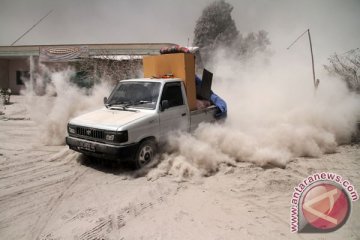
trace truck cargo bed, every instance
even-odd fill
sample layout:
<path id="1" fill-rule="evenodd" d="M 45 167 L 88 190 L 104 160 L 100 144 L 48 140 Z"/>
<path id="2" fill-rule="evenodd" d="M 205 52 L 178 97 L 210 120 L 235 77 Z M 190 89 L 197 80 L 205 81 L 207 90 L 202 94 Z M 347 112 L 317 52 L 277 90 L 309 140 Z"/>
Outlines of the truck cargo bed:
<path id="1" fill-rule="evenodd" d="M 190 111 L 190 130 L 191 132 L 195 130 L 201 122 L 215 122 L 215 114 L 217 111 L 217 107 L 213 105 L 212 105 L 208 107 L 207 108 L 198 110 Z"/>

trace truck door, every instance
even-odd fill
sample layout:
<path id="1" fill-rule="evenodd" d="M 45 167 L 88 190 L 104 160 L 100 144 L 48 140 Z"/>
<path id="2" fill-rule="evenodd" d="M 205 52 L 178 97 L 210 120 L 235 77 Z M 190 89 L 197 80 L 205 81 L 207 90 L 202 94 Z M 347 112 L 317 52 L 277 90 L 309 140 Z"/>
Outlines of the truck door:
<path id="1" fill-rule="evenodd" d="M 178 130 L 185 131 L 189 131 L 190 123 L 190 119 L 188 107 L 186 104 L 185 96 L 185 92 L 184 88 L 180 82 L 174 82 L 170 83 L 166 83 L 163 89 L 161 100 L 160 104 L 166 103 L 167 106 L 162 106 L 160 113 L 160 135 L 163 140 L 169 132 Z"/>

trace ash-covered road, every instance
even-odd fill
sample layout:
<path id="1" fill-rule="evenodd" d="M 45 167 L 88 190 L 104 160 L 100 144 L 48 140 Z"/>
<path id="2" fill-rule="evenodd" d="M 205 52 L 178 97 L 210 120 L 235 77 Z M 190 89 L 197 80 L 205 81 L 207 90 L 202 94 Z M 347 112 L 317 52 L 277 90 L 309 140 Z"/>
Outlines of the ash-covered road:
<path id="1" fill-rule="evenodd" d="M 360 145 L 348 145 L 338 147 L 338 152 L 317 158 L 296 158 L 290 161 L 284 169 L 278 168 L 264 169 L 248 162 L 239 162 L 234 166 L 222 165 L 218 172 L 208 177 L 179 178 L 170 174 L 159 176 L 151 173 L 157 169 L 141 174 L 121 165 L 104 165 L 97 161 L 87 160 L 63 146 L 45 146 L 37 141 L 39 127 L 31 121 L 21 103 L 22 98 L 14 98 L 14 104 L 7 107 L 5 116 L 0 116 L 0 239 L 240 239 L 319 239 L 326 236 L 312 234 L 303 235 L 290 233 L 289 220 L 291 194 L 295 186 L 304 178 L 313 173 L 322 171 L 335 172 L 350 180 L 354 186 L 360 189 Z M 359 239 L 360 235 L 359 230 L 360 206 L 359 202 L 354 202 L 350 219 L 339 231 L 327 234 L 325 239 Z"/>

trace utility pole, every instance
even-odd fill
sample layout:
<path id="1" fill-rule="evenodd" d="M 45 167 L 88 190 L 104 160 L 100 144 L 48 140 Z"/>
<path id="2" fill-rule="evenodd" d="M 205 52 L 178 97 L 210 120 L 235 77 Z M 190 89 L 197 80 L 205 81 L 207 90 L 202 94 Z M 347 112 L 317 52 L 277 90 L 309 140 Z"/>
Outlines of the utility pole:
<path id="1" fill-rule="evenodd" d="M 310 33 L 310 29 L 308 29 L 298 37 L 287 49 L 288 50 L 304 35 L 307 33 L 308 33 L 309 42 L 310 46 L 311 57 L 312 63 L 313 82 L 316 91 L 317 87 L 318 88 L 320 81 L 319 79 L 316 79 L 315 74 L 314 62 L 313 51 L 311 37 Z"/>

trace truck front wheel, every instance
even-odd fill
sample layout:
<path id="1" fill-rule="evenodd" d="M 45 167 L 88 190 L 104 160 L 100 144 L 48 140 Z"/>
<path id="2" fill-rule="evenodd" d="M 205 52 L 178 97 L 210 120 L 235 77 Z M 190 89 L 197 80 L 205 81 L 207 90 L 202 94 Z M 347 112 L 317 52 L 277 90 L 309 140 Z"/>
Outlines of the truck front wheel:
<path id="1" fill-rule="evenodd" d="M 137 169 L 141 168 L 153 161 L 154 158 L 157 153 L 157 146 L 154 140 L 149 139 L 144 141 L 143 141 L 140 145 L 135 156 L 135 165 Z"/>

